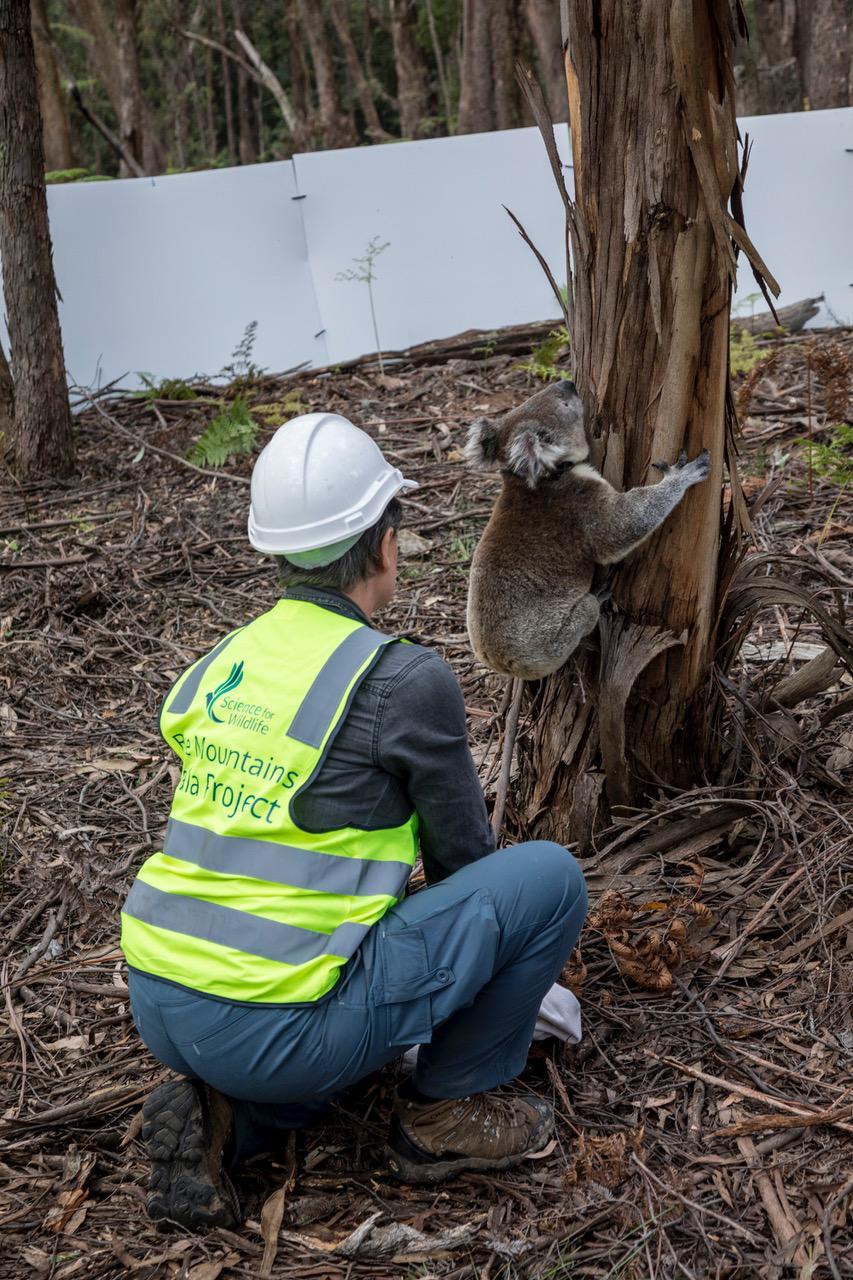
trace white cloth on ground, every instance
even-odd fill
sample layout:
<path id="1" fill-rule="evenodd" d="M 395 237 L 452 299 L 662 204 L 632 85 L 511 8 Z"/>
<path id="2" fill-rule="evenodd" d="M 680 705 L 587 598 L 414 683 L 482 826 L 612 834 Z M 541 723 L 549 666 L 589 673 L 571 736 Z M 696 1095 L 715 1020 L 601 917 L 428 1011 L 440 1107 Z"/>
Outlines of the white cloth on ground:
<path id="1" fill-rule="evenodd" d="M 582 1037 L 582 1022 L 579 1002 L 572 992 L 556 983 L 547 992 L 541 1005 L 534 1030 L 533 1040 L 542 1040 L 552 1037 L 569 1044 L 579 1043 Z"/>
<path id="2" fill-rule="evenodd" d="M 579 1002 L 572 992 L 558 984 L 554 984 L 546 994 L 542 1002 L 534 1029 L 533 1040 L 540 1041 L 552 1037 L 569 1044 L 579 1043 L 582 1037 L 582 1022 Z M 419 1046 L 415 1045 L 403 1055 L 403 1063 L 411 1069 L 415 1067 Z"/>

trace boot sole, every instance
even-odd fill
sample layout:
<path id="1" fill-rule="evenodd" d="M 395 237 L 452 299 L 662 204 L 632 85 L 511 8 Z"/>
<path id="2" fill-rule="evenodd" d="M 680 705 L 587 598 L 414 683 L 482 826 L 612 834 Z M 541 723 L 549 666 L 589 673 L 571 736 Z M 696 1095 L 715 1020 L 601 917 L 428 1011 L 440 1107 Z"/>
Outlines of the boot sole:
<path id="1" fill-rule="evenodd" d="M 156 1089 L 144 1106 L 142 1135 L 151 1165 L 147 1214 L 162 1232 L 178 1226 L 188 1229 L 235 1226 L 239 1220 L 232 1201 L 233 1194 L 221 1170 L 221 1151 L 213 1152 L 210 1148 L 202 1090 L 187 1080 L 170 1081 Z"/>
<path id="2" fill-rule="evenodd" d="M 434 1184 L 448 1181 L 467 1172 L 485 1172 L 505 1170 L 518 1164 L 528 1156 L 544 1149 L 553 1134 L 553 1119 L 544 1129 L 534 1145 L 522 1152 L 498 1158 L 470 1157 L 458 1156 L 444 1160 L 430 1158 L 426 1153 L 422 1153 L 399 1131 L 395 1136 L 398 1145 L 385 1144 L 384 1151 L 385 1164 L 392 1177 L 397 1181 L 419 1184 Z M 410 1153 L 400 1149 L 404 1144 L 411 1148 Z"/>

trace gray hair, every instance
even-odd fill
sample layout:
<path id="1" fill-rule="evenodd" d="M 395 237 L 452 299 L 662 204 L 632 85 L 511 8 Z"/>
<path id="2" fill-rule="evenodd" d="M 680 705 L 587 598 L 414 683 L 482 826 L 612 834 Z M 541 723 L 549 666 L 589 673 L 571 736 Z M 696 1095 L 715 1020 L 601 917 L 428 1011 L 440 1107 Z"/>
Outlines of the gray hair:
<path id="1" fill-rule="evenodd" d="M 283 556 L 277 556 L 280 582 L 284 588 L 303 586 L 327 587 L 343 591 L 349 590 L 358 582 L 373 576 L 380 570 L 379 550 L 382 539 L 389 529 L 397 530 L 402 522 L 403 508 L 396 496 L 388 504 L 377 522 L 362 533 L 354 545 L 339 558 L 326 565 L 312 568 L 303 568 L 293 564 Z"/>

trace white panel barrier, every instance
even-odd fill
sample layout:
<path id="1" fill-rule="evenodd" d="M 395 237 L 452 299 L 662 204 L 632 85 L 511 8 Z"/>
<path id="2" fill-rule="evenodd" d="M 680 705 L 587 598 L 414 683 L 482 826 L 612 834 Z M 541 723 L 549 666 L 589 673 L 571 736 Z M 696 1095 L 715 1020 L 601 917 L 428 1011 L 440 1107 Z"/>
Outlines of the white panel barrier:
<path id="1" fill-rule="evenodd" d="M 744 200 L 746 226 L 752 240 L 781 286 L 780 306 L 824 293 L 827 302 L 812 324 L 853 323 L 853 107 L 828 110 L 746 118 L 739 121 L 741 135 L 748 134 L 754 142 L 746 178 Z M 736 299 L 741 299 L 759 289 L 741 254 Z M 758 313 L 767 309 L 763 297 L 753 304 Z M 741 305 L 741 313 L 749 315 L 750 305 Z"/>
<path id="2" fill-rule="evenodd" d="M 551 264 L 558 284 L 564 285 L 563 210 L 538 129 L 525 129 L 301 155 L 294 161 L 305 221 L 309 257 L 331 361 L 341 360 L 375 348 L 366 285 L 337 279 L 375 238 L 389 246 L 375 261 L 374 297 L 381 343 L 386 348 L 399 348 L 473 328 L 487 329 L 559 315 L 558 305 L 541 270 L 502 206 L 510 207 Z M 563 160 L 569 156 L 568 129 L 565 125 L 556 131 Z"/>
<path id="3" fill-rule="evenodd" d="M 67 365 L 72 379 L 82 385 L 138 385 L 140 371 L 161 378 L 216 373 L 225 366 L 249 322 L 258 321 L 254 363 L 279 371 L 307 361 L 316 366 L 357 356 L 375 347 L 366 285 L 335 278 L 362 256 L 371 238 L 389 245 L 375 262 L 374 298 L 382 347 L 398 348 L 472 328 L 486 328 L 558 316 L 557 307 L 540 268 L 501 206 L 510 206 L 548 259 L 558 283 L 565 283 L 562 208 L 537 130 L 520 130 L 309 154 L 284 162 L 166 177 L 50 187 L 48 196 Z M 781 305 L 825 292 L 827 304 L 814 323 L 853 322 L 853 108 L 742 119 L 740 128 L 754 139 L 744 202 L 749 233 L 782 287 Z M 742 255 L 737 296 L 744 311 L 764 309 L 764 301 L 742 303 L 757 288 Z M 569 156 L 568 130 L 560 126 L 557 140 L 564 162 Z"/>
<path id="4" fill-rule="evenodd" d="M 290 161 L 164 177 L 50 186 L 48 198 L 66 363 L 70 379 L 83 386 L 104 385 L 120 377 L 124 386 L 140 385 L 139 372 L 162 378 L 216 373 L 228 363 L 248 324 L 258 322 L 253 361 L 279 371 L 305 361 L 325 364 L 326 352 L 310 274 Z"/>

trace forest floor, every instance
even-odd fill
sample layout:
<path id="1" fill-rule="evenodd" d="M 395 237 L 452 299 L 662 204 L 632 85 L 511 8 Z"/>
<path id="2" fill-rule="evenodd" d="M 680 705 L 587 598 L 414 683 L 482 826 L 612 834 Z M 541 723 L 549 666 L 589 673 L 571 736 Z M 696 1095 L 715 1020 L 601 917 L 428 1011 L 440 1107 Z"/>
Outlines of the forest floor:
<path id="1" fill-rule="evenodd" d="M 623 812 L 585 860 L 594 910 L 567 976 L 582 1000 L 585 1036 L 579 1047 L 536 1046 L 521 1083 L 554 1104 L 559 1129 L 548 1152 L 499 1177 L 471 1176 L 432 1190 L 395 1185 L 379 1161 L 398 1066 L 366 1080 L 334 1109 L 331 1120 L 245 1171 L 251 1214 L 240 1231 L 160 1236 L 146 1220 L 140 1104 L 166 1073 L 143 1051 L 132 1024 L 118 939 L 118 910 L 137 867 L 159 842 L 178 770 L 156 732 L 159 701 L 175 676 L 222 635 L 275 601 L 275 573 L 245 540 L 249 457 L 217 474 L 199 474 L 180 461 L 230 391 L 201 386 L 196 400 L 101 395 L 78 419 L 79 473 L 67 484 L 3 485 L 0 521 L 0 724 L 6 840 L 0 889 L 0 1276 L 183 1278 L 286 1276 L 292 1279 L 561 1277 L 814 1278 L 853 1276 L 853 800 L 853 681 L 839 666 L 825 689 L 787 712 L 756 711 L 767 691 L 824 650 L 819 625 L 795 603 L 759 612 L 740 655 L 722 679 L 728 702 L 726 777 L 687 793 L 662 792 L 644 812 Z M 498 487 L 493 477 L 469 473 L 460 454 L 469 420 L 516 405 L 534 387 L 516 343 L 500 336 L 377 371 L 374 365 L 245 380 L 242 392 L 265 433 L 301 408 L 340 410 L 376 434 L 388 456 L 423 486 L 408 501 L 401 591 L 381 623 L 433 644 L 452 665 L 464 689 L 475 756 L 491 803 L 504 730 L 504 684 L 471 658 L 463 622 L 468 561 Z M 850 490 L 807 470 L 802 435 L 827 445 L 838 417 L 839 371 L 853 354 L 853 334 L 841 332 L 766 347 L 776 360 L 755 374 L 743 427 L 741 473 L 755 515 L 751 553 L 789 556 L 779 571 L 836 616 L 853 590 Z M 526 832 L 511 792 L 507 814 L 511 840 Z M 534 702 L 524 705 L 519 734 L 528 732 Z"/>

